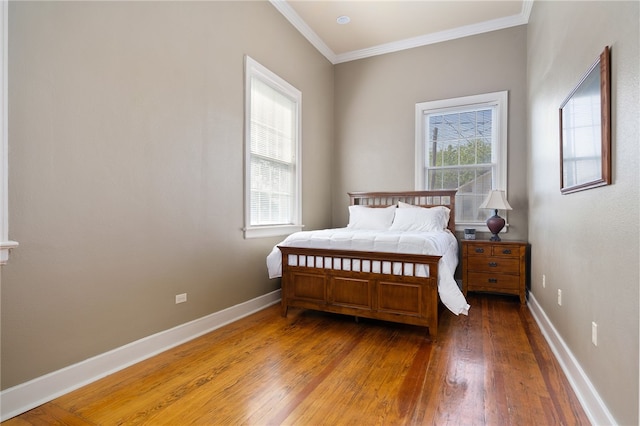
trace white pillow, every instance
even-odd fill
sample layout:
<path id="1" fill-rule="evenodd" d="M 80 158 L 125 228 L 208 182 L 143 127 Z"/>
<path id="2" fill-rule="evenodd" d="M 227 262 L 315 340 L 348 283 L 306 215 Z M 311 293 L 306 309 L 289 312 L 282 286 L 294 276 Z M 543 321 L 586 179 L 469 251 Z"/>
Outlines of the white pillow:
<path id="1" fill-rule="evenodd" d="M 446 229 L 448 224 L 450 211 L 447 207 L 440 206 L 429 208 L 424 208 L 413 206 L 418 208 L 405 208 L 412 205 L 406 204 L 404 208 L 399 208 L 396 213 L 392 224 L 389 230 L 396 231 L 425 231 L 427 232 L 442 231 Z"/>
<path id="2" fill-rule="evenodd" d="M 445 228 L 449 227 L 448 226 L 449 221 L 450 217 L 450 210 L 448 207 L 444 206 L 433 206 L 435 207 L 430 207 L 428 208 L 436 209 L 440 209 L 444 210 L 446 215 L 446 219 Z M 419 206 L 402 202 L 403 201 L 399 201 L 398 203 L 398 207 L 401 208 L 425 208 L 420 206 Z"/>
<path id="3" fill-rule="evenodd" d="M 420 208 L 420 206 L 417 206 L 412 204 L 404 203 L 406 202 L 399 201 L 398 203 L 398 207 L 401 208 Z"/>
<path id="4" fill-rule="evenodd" d="M 376 208 L 357 205 L 349 206 L 349 223 L 347 227 L 351 229 L 384 230 L 388 230 L 393 221 L 394 215 L 397 209 L 395 205 L 387 207 Z"/>

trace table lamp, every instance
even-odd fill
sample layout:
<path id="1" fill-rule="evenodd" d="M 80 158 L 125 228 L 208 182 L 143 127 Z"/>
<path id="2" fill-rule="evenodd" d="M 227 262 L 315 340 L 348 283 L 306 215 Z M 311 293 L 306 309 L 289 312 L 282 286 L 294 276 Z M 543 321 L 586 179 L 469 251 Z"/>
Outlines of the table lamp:
<path id="1" fill-rule="evenodd" d="M 502 241 L 498 235 L 505 225 L 505 220 L 498 215 L 498 210 L 513 210 L 506 199 L 505 191 L 501 190 L 491 190 L 484 202 L 478 207 L 482 209 L 494 209 L 495 211 L 493 216 L 486 220 L 487 226 L 493 235 L 490 239 L 492 241 Z"/>

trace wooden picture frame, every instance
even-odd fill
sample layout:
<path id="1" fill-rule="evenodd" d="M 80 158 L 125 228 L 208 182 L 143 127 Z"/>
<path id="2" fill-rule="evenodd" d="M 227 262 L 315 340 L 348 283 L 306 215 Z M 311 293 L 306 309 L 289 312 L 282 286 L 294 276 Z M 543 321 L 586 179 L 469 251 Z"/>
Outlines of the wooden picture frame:
<path id="1" fill-rule="evenodd" d="M 560 124 L 560 165 L 561 193 L 566 194 L 611 184 L 611 89 L 610 66 L 610 50 L 608 45 L 559 108 Z"/>

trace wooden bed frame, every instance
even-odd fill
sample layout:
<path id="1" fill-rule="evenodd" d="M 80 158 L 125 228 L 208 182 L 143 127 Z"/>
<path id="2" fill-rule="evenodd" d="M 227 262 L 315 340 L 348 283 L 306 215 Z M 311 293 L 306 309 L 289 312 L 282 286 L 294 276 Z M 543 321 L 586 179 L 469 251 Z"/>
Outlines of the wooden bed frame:
<path id="1" fill-rule="evenodd" d="M 394 322 L 428 327 L 431 337 L 436 338 L 438 323 L 438 294 L 437 277 L 439 256 L 305 248 L 278 246 L 282 254 L 282 315 L 286 317 L 289 306 Z M 362 205 L 372 207 L 385 207 L 402 202 L 423 207 L 446 206 L 451 210 L 448 228 L 455 232 L 455 191 L 412 191 L 408 192 L 363 192 L 349 193 L 351 205 Z M 355 259 L 362 265 L 366 262 L 386 262 L 396 268 L 401 267 L 402 275 L 347 270 Z M 429 277 L 412 276 L 416 265 L 427 265 L 429 272 Z M 337 261 L 342 265 L 341 269 L 330 269 Z"/>

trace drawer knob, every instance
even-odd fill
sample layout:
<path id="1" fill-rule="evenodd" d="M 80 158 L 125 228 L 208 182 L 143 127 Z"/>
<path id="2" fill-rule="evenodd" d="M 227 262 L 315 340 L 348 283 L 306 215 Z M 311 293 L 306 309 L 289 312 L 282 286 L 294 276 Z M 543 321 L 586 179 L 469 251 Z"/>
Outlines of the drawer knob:
<path id="1" fill-rule="evenodd" d="M 484 253 L 484 249 L 482 248 L 476 248 L 475 251 L 477 253 Z"/>
<path id="2" fill-rule="evenodd" d="M 496 267 L 498 266 L 497 262 L 490 262 L 488 263 L 489 267 Z"/>
<path id="3" fill-rule="evenodd" d="M 504 249 L 503 252 L 503 254 L 510 254 L 512 253 L 511 249 Z"/>
<path id="4" fill-rule="evenodd" d="M 498 281 L 498 279 L 494 278 L 489 278 L 488 281 L 490 283 L 497 283 Z"/>

